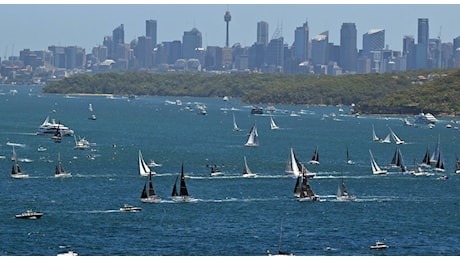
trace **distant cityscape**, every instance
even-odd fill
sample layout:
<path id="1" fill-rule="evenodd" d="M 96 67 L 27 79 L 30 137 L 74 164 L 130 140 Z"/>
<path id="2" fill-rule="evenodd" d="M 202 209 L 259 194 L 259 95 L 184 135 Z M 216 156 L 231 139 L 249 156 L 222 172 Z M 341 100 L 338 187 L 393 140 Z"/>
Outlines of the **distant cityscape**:
<path id="1" fill-rule="evenodd" d="M 347 22 L 342 24 L 340 31 L 340 44 L 329 42 L 329 32 L 325 31 L 310 38 L 308 20 L 294 29 L 294 43 L 289 46 L 285 41 L 278 27 L 270 37 L 268 23 L 264 21 L 257 22 L 257 40 L 250 46 L 243 46 L 236 44 L 229 46 L 231 16 L 230 11 L 226 11 L 222 18 L 223 23 L 222 30 L 226 30 L 225 46 L 211 46 L 203 47 L 201 33 L 197 27 L 184 32 L 181 40 L 159 42 L 157 38 L 157 20 L 145 20 L 145 34 L 128 43 L 125 42 L 125 33 L 123 23 L 116 27 L 110 36 L 104 36 L 101 44 L 92 48 L 91 53 L 86 53 L 85 49 L 77 46 L 50 46 L 45 50 L 36 50 L 24 49 L 19 52 L 19 56 L 1 57 L 0 84 L 45 84 L 50 81 L 59 80 L 72 75 L 111 72 L 150 72 L 154 73 L 177 72 L 212 73 L 273 73 L 334 75 L 397 72 L 410 70 L 444 68 L 460 68 L 460 35 L 449 42 L 441 42 L 440 37 L 429 38 L 429 18 L 418 18 L 417 40 L 413 35 L 405 35 L 402 40 L 402 51 L 392 50 L 385 45 L 385 29 L 372 29 L 362 35 L 362 50 L 357 48 L 358 35 L 355 23 Z"/>

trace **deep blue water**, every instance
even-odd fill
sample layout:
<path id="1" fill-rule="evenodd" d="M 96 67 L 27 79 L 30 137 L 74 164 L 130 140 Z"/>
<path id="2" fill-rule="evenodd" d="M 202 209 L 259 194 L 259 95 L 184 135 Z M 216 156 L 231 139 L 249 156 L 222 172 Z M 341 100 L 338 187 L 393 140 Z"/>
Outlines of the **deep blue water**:
<path id="1" fill-rule="evenodd" d="M 0 169 L 0 200 L 2 207 L 0 214 L 0 255 L 51 255 L 70 250 L 91 256 L 131 255 L 206 256 L 265 255 L 266 248 L 275 252 L 280 248 L 298 255 L 322 256 L 383 255 L 395 256 L 418 255 L 458 255 L 460 251 L 460 176 L 454 172 L 456 154 L 460 154 L 460 132 L 451 118 L 442 118 L 433 130 L 423 125 L 416 127 L 403 126 L 401 117 L 362 116 L 358 118 L 339 112 L 338 107 L 277 106 L 273 117 L 281 129 L 270 130 L 268 116 L 250 114 L 250 105 L 240 103 L 239 99 L 167 97 L 113 97 L 42 95 L 40 87 L 0 87 L 0 151 Z M 397 144 L 380 144 L 372 141 L 372 124 L 378 136 L 384 138 L 389 132 L 388 126 L 407 143 L 400 146 L 406 165 L 412 169 L 414 160 L 421 162 L 427 146 L 433 151 L 439 136 L 449 180 L 439 180 L 437 176 L 414 176 L 390 169 L 388 174 L 376 176 L 371 173 L 369 148 L 382 168 L 390 162 Z M 293 196 L 295 180 L 283 172 L 290 147 L 294 148 L 298 157 L 317 177 L 310 180 L 311 187 L 322 199 L 318 202 L 299 203 Z M 49 135 L 34 135 L 38 127 L 48 115 L 74 130 L 76 136 L 84 137 L 94 144 L 95 151 L 74 149 L 74 137 L 64 137 L 63 143 L 53 143 Z M 163 203 L 145 204 L 138 200 L 146 178 L 139 176 L 137 160 L 139 148 L 147 162 L 152 159 L 164 166 L 152 168 L 158 173 L 153 178 L 155 189 L 163 199 Z M 172 203 L 169 196 L 183 161 L 185 173 L 191 177 L 186 180 L 189 191 L 199 201 L 192 203 Z M 27 179 L 10 178 L 12 147 L 7 142 L 22 144 L 15 147 L 18 157 L 33 162 L 20 162 L 22 169 L 31 176 Z M 343 174 L 349 192 L 357 196 L 356 202 L 338 202 L 334 196 Z M 260 147 L 244 147 L 249 129 L 254 122 L 258 127 Z M 53 176 L 58 151 L 71 178 L 58 179 Z M 15 215 L 30 208 L 43 212 L 44 216 L 37 220 L 15 219 Z M 242 178 L 243 156 L 247 157 L 249 168 L 259 176 L 253 179 Z M 224 177 L 210 177 L 207 164 L 223 165 Z M 185 109 L 188 102 L 193 109 L 196 101 L 207 105 L 207 116 Z M 123 213 L 118 210 L 126 203 L 142 207 L 139 213 Z M 390 247 L 382 252 L 368 249 L 378 240 L 384 241 Z M 319 149 L 321 165 L 308 165 L 316 145 Z M 88 104 L 92 104 L 97 120 L 89 120 Z M 232 131 L 232 113 L 242 131 Z M 345 165 L 347 145 L 354 165 Z M 181 106 L 164 103 L 177 100 L 183 101 Z M 290 111 L 299 112 L 303 109 L 305 113 L 290 117 Z M 47 151 L 37 152 L 38 145 L 48 147 Z M 10 94 L 9 89 L 18 89 L 17 95 Z M 87 154 L 95 154 L 95 160 L 90 160 Z M 449 122 L 453 128 L 445 128 Z"/>

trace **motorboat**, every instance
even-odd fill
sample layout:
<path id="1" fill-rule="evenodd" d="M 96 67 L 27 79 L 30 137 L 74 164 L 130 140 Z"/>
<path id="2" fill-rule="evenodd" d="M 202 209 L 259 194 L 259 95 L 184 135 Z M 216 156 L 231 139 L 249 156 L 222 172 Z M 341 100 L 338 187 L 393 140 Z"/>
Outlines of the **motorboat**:
<path id="1" fill-rule="evenodd" d="M 415 122 L 417 123 L 434 124 L 437 122 L 436 116 L 435 118 L 431 113 L 424 113 L 422 112 L 415 116 Z"/>
<path id="2" fill-rule="evenodd" d="M 70 136 L 74 134 L 74 131 L 72 130 L 68 127 L 60 123 L 55 123 L 55 119 L 51 119 L 51 122 L 48 115 L 43 123 L 39 126 L 37 134 L 53 134 L 57 132 L 55 131 L 59 131 L 64 135 Z"/>
<path id="3" fill-rule="evenodd" d="M 370 248 L 372 250 L 376 250 L 385 249 L 389 247 L 384 243 L 380 241 L 377 241 L 375 245 L 371 245 Z"/>
<path id="4" fill-rule="evenodd" d="M 31 219 L 38 219 L 42 217 L 43 215 L 43 213 L 39 212 L 35 212 L 30 209 L 20 214 L 15 215 L 16 218 Z"/>
<path id="5" fill-rule="evenodd" d="M 71 250 L 70 251 L 57 254 L 57 256 L 78 256 L 80 255 L 76 252 Z"/>
<path id="6" fill-rule="evenodd" d="M 123 204 L 125 205 L 121 208 L 120 209 L 121 212 L 140 212 L 142 209 L 140 207 L 136 207 L 128 204 Z"/>

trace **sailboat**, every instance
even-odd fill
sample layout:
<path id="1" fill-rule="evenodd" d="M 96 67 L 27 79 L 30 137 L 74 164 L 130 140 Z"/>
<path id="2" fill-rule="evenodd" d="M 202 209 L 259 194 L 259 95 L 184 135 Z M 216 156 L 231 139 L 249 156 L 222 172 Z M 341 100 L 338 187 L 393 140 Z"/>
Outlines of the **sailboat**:
<path id="1" fill-rule="evenodd" d="M 60 121 L 57 128 L 56 127 L 56 132 L 54 134 L 51 138 L 55 143 L 61 143 L 62 139 L 62 133 L 59 127 L 60 125 Z"/>
<path id="2" fill-rule="evenodd" d="M 391 161 L 389 165 L 390 168 L 396 168 L 401 167 L 402 161 L 402 155 L 400 150 L 398 146 L 397 146 L 394 153 Z"/>
<path id="3" fill-rule="evenodd" d="M 281 219 L 280 229 L 280 233 L 278 246 L 278 250 L 277 254 L 274 254 L 270 251 L 272 250 L 267 249 L 266 252 L 268 256 L 296 256 L 293 253 L 287 252 L 281 250 L 282 238 L 282 221 Z"/>
<path id="4" fill-rule="evenodd" d="M 386 137 L 386 138 L 381 141 L 381 143 L 391 143 L 391 138 L 390 140 L 391 134 L 390 132 Z"/>
<path id="5" fill-rule="evenodd" d="M 15 150 L 13 145 L 13 147 L 12 168 L 11 173 L 11 177 L 16 178 L 28 178 L 29 176 L 29 175 L 21 171 L 21 169 L 18 162 L 17 156 Z"/>
<path id="6" fill-rule="evenodd" d="M 382 141 L 382 139 L 377 136 L 375 132 L 374 125 L 372 125 L 372 139 L 374 142 L 378 142 L 381 143 Z"/>
<path id="7" fill-rule="evenodd" d="M 54 176 L 57 177 L 71 177 L 71 173 L 66 171 L 63 166 L 62 163 L 60 156 L 60 153 L 58 153 L 58 163 L 55 168 L 55 172 Z"/>
<path id="8" fill-rule="evenodd" d="M 438 159 L 438 157 L 440 153 L 440 136 L 438 136 L 438 139 L 437 144 L 434 151 L 430 157 L 430 165 L 432 165 L 436 164 L 436 163 Z"/>
<path id="9" fill-rule="evenodd" d="M 343 175 L 342 176 L 342 181 L 341 183 L 342 189 L 341 189 L 339 184 L 336 197 L 338 201 L 351 201 L 356 199 L 356 196 L 354 195 L 350 195 L 348 192 L 344 182 Z"/>
<path id="10" fill-rule="evenodd" d="M 270 114 L 270 128 L 273 130 L 279 129 L 279 125 L 278 127 L 274 120 L 272 116 Z"/>
<path id="11" fill-rule="evenodd" d="M 456 154 L 456 162 L 455 173 L 460 173 L 460 162 Z"/>
<path id="12" fill-rule="evenodd" d="M 212 165 L 207 165 L 211 170 L 210 175 L 211 177 L 220 176 L 224 175 L 224 172 L 219 169 L 219 167 L 215 164 L 210 164 Z"/>
<path id="13" fill-rule="evenodd" d="M 148 203 L 152 203 L 159 202 L 162 200 L 161 199 L 156 193 L 153 186 L 152 175 L 151 173 L 150 173 L 144 185 L 141 195 L 140 200 L 143 202 Z M 148 189 L 147 187 L 148 184 Z"/>
<path id="14" fill-rule="evenodd" d="M 443 172 L 445 171 L 444 160 L 443 155 L 441 150 L 439 150 L 439 154 L 438 154 L 434 169 L 432 170 L 439 172 Z"/>
<path id="15" fill-rule="evenodd" d="M 95 120 L 97 119 L 95 114 L 91 114 L 90 117 L 87 118 L 91 120 Z M 90 102 L 88 109 L 90 112 L 93 112 L 93 108 L 91 103 Z"/>
<path id="16" fill-rule="evenodd" d="M 250 130 L 247 142 L 244 145 L 244 146 L 249 147 L 255 147 L 259 146 L 258 135 L 256 123 L 254 123 Z"/>
<path id="17" fill-rule="evenodd" d="M 297 198 L 298 196 L 298 201 L 302 202 L 307 201 L 315 201 L 319 200 L 319 198 L 313 191 L 310 186 L 308 182 L 308 178 L 306 174 L 306 169 L 303 165 L 303 164 L 298 161 L 295 155 L 293 148 L 291 148 L 291 163 L 293 170 L 294 174 L 297 176 L 296 185 L 294 189 L 294 193 Z"/>
<path id="18" fill-rule="evenodd" d="M 171 196 L 172 196 L 172 200 L 176 202 L 191 202 L 196 201 L 196 199 L 189 195 L 187 187 L 185 181 L 184 168 L 184 164 L 182 163 L 180 178 L 180 183 L 179 192 L 177 192 L 177 182 L 179 178 L 179 176 L 177 176 L 174 184 Z"/>
<path id="19" fill-rule="evenodd" d="M 319 159 L 319 153 L 318 146 L 316 146 L 314 153 L 311 160 L 310 159 L 309 164 L 320 164 Z"/>
<path id="20" fill-rule="evenodd" d="M 243 174 L 242 172 L 244 178 L 245 177 L 256 177 L 256 174 L 252 172 L 248 166 L 246 158 L 246 156 L 244 156 L 244 163 Z"/>
<path id="21" fill-rule="evenodd" d="M 419 165 L 422 167 L 428 168 L 431 167 L 430 157 L 431 159 L 430 150 L 428 146 L 427 147 L 427 148 L 421 164 Z"/>
<path id="22" fill-rule="evenodd" d="M 346 163 L 349 164 L 354 164 L 354 162 L 350 159 L 348 145 L 346 148 Z"/>
<path id="23" fill-rule="evenodd" d="M 387 170 L 384 170 L 380 168 L 376 162 L 372 153 L 370 149 L 369 151 L 371 159 L 371 165 L 373 174 L 377 175 L 378 174 L 386 174 L 387 172 Z"/>
<path id="24" fill-rule="evenodd" d="M 288 161 L 286 165 L 285 172 L 289 174 L 291 174 L 295 177 L 299 177 L 302 173 L 303 174 L 308 178 L 312 178 L 316 176 L 316 173 L 311 172 L 302 164 L 298 160 L 294 152 L 293 148 L 291 148 L 290 152 L 290 156 Z M 297 162 L 297 165 L 293 165 L 293 162 Z"/>
<path id="25" fill-rule="evenodd" d="M 138 161 L 139 167 L 139 171 L 141 176 L 148 176 L 150 174 L 155 175 L 156 173 L 156 172 L 151 170 L 144 160 L 142 155 L 141 150 L 139 150 Z"/>
<path id="26" fill-rule="evenodd" d="M 390 132 L 391 135 L 396 144 L 404 144 L 405 142 L 396 135 L 391 128 L 389 128 Z"/>
<path id="27" fill-rule="evenodd" d="M 235 116 L 234 113 L 232 113 L 233 117 L 233 130 L 236 131 L 241 131 L 241 130 L 238 126 L 236 122 Z"/>

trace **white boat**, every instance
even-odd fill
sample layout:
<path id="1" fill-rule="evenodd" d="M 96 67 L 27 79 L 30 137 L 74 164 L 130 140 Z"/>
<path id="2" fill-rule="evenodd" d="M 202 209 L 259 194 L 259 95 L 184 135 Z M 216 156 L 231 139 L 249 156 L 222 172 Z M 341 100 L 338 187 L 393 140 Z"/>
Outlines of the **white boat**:
<path id="1" fill-rule="evenodd" d="M 86 149 L 90 148 L 90 142 L 84 138 L 80 138 L 80 136 L 78 140 L 77 139 L 75 135 L 74 134 L 75 145 L 74 149 Z"/>
<path id="2" fill-rule="evenodd" d="M 70 251 L 57 254 L 57 256 L 78 256 L 80 255 L 76 252 L 71 250 Z"/>
<path id="3" fill-rule="evenodd" d="M 39 146 L 37 149 L 38 153 L 39 152 L 47 151 L 47 148 L 43 146 Z"/>
<path id="4" fill-rule="evenodd" d="M 248 166 L 246 158 L 246 156 L 244 156 L 244 161 L 243 174 L 242 172 L 243 177 L 256 177 L 256 174 L 252 172 Z"/>
<path id="5" fill-rule="evenodd" d="M 355 195 L 350 195 L 348 192 L 344 182 L 343 175 L 342 176 L 342 181 L 341 183 L 342 189 L 339 184 L 337 191 L 336 198 L 339 201 L 353 201 L 357 198 L 356 197 Z"/>
<path id="6" fill-rule="evenodd" d="M 171 195 L 173 201 L 176 202 L 192 202 L 196 201 L 196 199 L 189 195 L 187 187 L 185 181 L 184 169 L 184 165 L 182 162 L 181 173 L 179 177 L 178 175 L 176 178 Z M 180 176 L 180 181 L 179 192 L 177 190 L 177 182 L 179 178 Z"/>
<path id="7" fill-rule="evenodd" d="M 148 166 L 151 167 L 159 167 L 163 165 L 161 164 L 159 164 L 154 161 L 155 160 L 150 160 Z"/>
<path id="8" fill-rule="evenodd" d="M 142 154 L 141 150 L 139 150 L 138 156 L 139 174 L 142 176 L 149 176 L 150 174 L 154 175 L 157 173 L 154 171 L 152 171 L 144 160 Z"/>
<path id="9" fill-rule="evenodd" d="M 433 175 L 433 173 L 423 170 L 421 166 L 417 165 L 415 158 L 414 161 L 414 170 L 410 171 L 407 171 L 410 173 L 415 176 L 428 176 Z"/>
<path id="10" fill-rule="evenodd" d="M 71 173 L 66 171 L 63 166 L 62 163 L 60 156 L 60 153 L 58 153 L 58 163 L 55 168 L 55 172 L 54 176 L 57 177 L 71 177 Z"/>
<path id="11" fill-rule="evenodd" d="M 385 243 L 378 241 L 377 241 L 375 245 L 371 245 L 370 248 L 371 250 L 375 250 L 384 249 L 388 248 L 388 247 Z"/>
<path id="12" fill-rule="evenodd" d="M 307 163 L 312 164 L 320 165 L 318 164 L 320 164 L 319 159 L 319 153 L 318 146 L 316 146 L 314 153 L 311 160 Z"/>
<path id="13" fill-rule="evenodd" d="M 316 176 L 316 173 L 310 172 L 302 163 L 302 166 L 298 165 L 297 167 L 299 170 L 299 172 L 294 171 L 292 164 L 292 159 L 294 156 L 295 160 L 295 161 L 299 162 L 294 153 L 294 151 L 292 147 L 290 150 L 290 154 L 288 160 L 286 164 L 285 172 L 288 174 L 292 174 L 295 178 L 299 177 L 302 172 L 304 173 L 307 178 L 312 178 Z"/>
<path id="14" fill-rule="evenodd" d="M 391 135 L 396 144 L 404 144 L 405 142 L 396 135 L 391 128 L 389 128 L 390 132 Z"/>
<path id="15" fill-rule="evenodd" d="M 18 162 L 16 153 L 13 145 L 13 151 L 12 164 L 11 177 L 16 178 L 27 178 L 30 176 L 22 171 L 20 167 Z"/>
<path id="16" fill-rule="evenodd" d="M 234 113 L 232 114 L 233 116 L 233 130 L 236 131 L 240 131 L 241 130 L 238 126 L 236 121 Z"/>
<path id="17" fill-rule="evenodd" d="M 381 143 L 382 141 L 382 139 L 377 136 L 375 132 L 374 125 L 372 125 L 372 139 L 374 142 L 378 142 Z"/>
<path id="18" fill-rule="evenodd" d="M 128 204 L 123 204 L 125 205 L 121 208 L 120 209 L 121 212 L 140 212 L 142 209 L 140 207 L 136 207 Z"/>
<path id="19" fill-rule="evenodd" d="M 75 132 L 68 127 L 60 123 L 56 123 L 54 118 L 50 121 L 49 116 L 47 116 L 43 123 L 39 126 L 37 134 L 53 134 L 59 129 L 63 135 L 73 135 L 74 133 Z"/>
<path id="20" fill-rule="evenodd" d="M 380 174 L 386 174 L 387 172 L 387 170 L 381 169 L 378 164 L 377 164 L 371 151 L 372 150 L 369 150 L 371 161 L 371 165 L 373 174 L 377 175 Z"/>
<path id="21" fill-rule="evenodd" d="M 207 165 L 207 167 L 209 167 L 211 171 L 210 174 L 211 177 L 220 176 L 224 175 L 224 171 L 223 173 L 216 164 L 211 164 L 213 165 Z"/>
<path id="22" fill-rule="evenodd" d="M 161 198 L 157 195 L 154 189 L 152 178 L 152 174 L 148 174 L 148 178 L 147 178 L 142 191 L 141 195 L 140 200 L 145 203 L 152 203 L 161 202 Z"/>
<path id="23" fill-rule="evenodd" d="M 390 136 L 391 138 L 391 133 L 387 135 L 386 138 L 381 141 L 381 143 L 391 143 L 391 141 Z"/>
<path id="24" fill-rule="evenodd" d="M 247 142 L 244 145 L 244 146 L 249 147 L 255 147 L 259 146 L 258 135 L 258 133 L 256 123 L 254 123 L 250 130 Z"/>
<path id="25" fill-rule="evenodd" d="M 15 215 L 16 218 L 29 219 L 38 219 L 42 217 L 44 213 L 32 211 L 31 209 L 27 210 L 27 211 L 20 214 Z"/>
<path id="26" fill-rule="evenodd" d="M 422 112 L 415 116 L 415 122 L 418 123 L 431 124 L 435 124 L 438 120 L 430 113 L 424 113 Z"/>
<path id="27" fill-rule="evenodd" d="M 274 120 L 272 116 L 270 114 L 270 128 L 273 130 L 279 129 L 279 125 L 278 127 Z"/>
<path id="28" fill-rule="evenodd" d="M 441 150 L 440 141 L 440 136 L 438 136 L 438 141 L 435 150 L 430 158 L 430 162 L 433 167 L 433 170 L 439 172 L 444 172 L 445 170 L 444 160 L 443 155 Z"/>
<path id="29" fill-rule="evenodd" d="M 291 163 L 294 174 L 297 176 L 296 180 L 296 184 L 294 188 L 294 194 L 297 198 L 299 202 L 311 201 L 315 201 L 319 200 L 319 198 L 313 191 L 310 186 L 308 182 L 308 178 L 305 173 L 306 173 L 306 169 L 304 165 L 298 161 L 295 155 L 293 148 L 291 148 Z"/>

